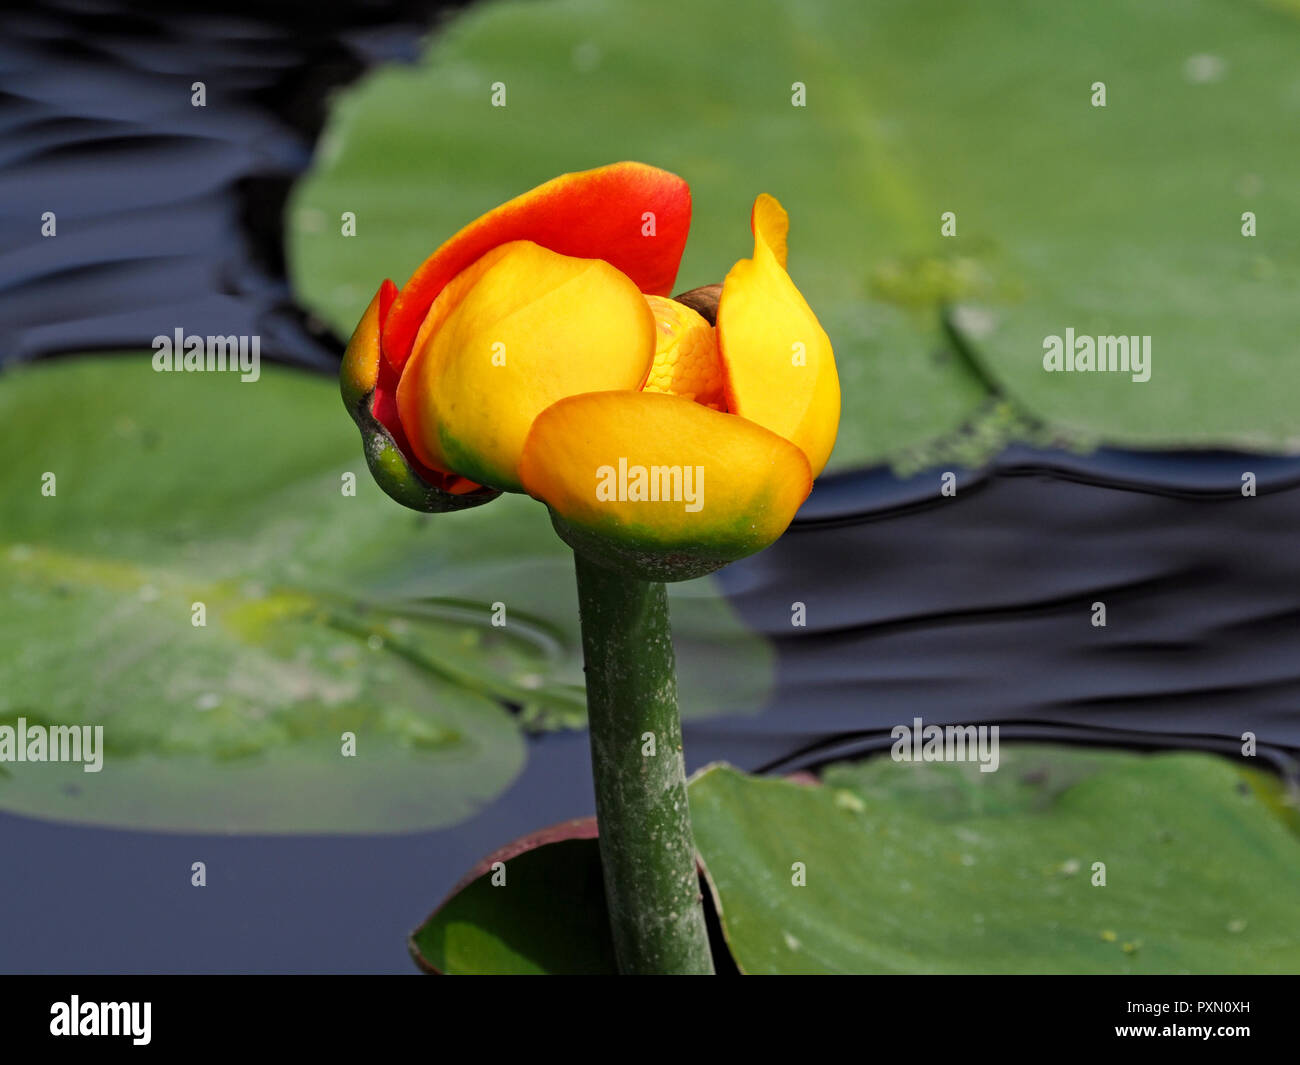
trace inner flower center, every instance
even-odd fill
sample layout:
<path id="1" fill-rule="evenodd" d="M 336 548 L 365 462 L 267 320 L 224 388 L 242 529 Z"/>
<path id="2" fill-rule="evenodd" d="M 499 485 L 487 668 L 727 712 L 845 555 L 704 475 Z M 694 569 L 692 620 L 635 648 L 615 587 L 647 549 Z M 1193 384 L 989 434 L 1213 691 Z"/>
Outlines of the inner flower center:
<path id="1" fill-rule="evenodd" d="M 656 348 L 654 360 L 642 390 L 678 395 L 715 410 L 726 411 L 723 371 L 714 327 L 695 310 L 672 299 L 652 295 L 645 297 L 656 320 Z"/>

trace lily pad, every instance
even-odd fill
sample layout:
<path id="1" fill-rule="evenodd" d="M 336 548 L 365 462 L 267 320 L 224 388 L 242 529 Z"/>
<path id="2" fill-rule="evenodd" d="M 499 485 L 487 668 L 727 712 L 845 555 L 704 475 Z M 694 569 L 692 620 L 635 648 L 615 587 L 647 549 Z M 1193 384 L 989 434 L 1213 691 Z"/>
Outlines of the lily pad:
<path id="1" fill-rule="evenodd" d="M 1003 745 L 999 770 L 985 775 L 974 764 L 897 763 L 885 758 L 827 768 L 819 784 L 749 776 L 723 764 L 707 767 L 688 784 L 696 839 L 731 958 L 744 973 L 1176 973 L 1293 972 L 1300 968 L 1300 840 L 1294 806 L 1275 777 L 1202 754 L 1137 755 L 1125 752 L 1029 745 Z M 412 952 L 423 967 L 446 972 L 608 970 L 598 848 L 585 821 L 586 832 L 556 829 L 527 838 L 483 863 L 412 937 Z M 562 945 L 547 927 L 550 913 L 580 908 L 584 918 L 566 921 Z M 507 884 L 491 886 L 488 870 L 492 860 L 503 861 Z M 1096 863 L 1105 863 L 1104 887 Z"/>
<path id="2" fill-rule="evenodd" d="M 241 384 L 234 375 L 154 373 L 146 356 L 127 355 L 20 367 L 0 376 L 0 440 L 7 458 L 0 475 L 5 517 L 0 542 L 0 725 L 103 725 L 103 771 L 50 762 L 0 762 L 0 808 L 33 815 L 156 829 L 279 832 L 407 831 L 458 822 L 502 792 L 523 766 L 523 726 L 582 725 L 584 709 L 572 558 L 551 531 L 544 507 L 517 496 L 459 515 L 418 516 L 389 501 L 367 476 L 358 440 L 331 381 L 264 366 L 260 381 Z M 771 679 L 771 650 L 737 623 L 723 601 L 701 581 L 680 596 L 683 694 L 695 712 L 753 711 Z M 345 755 L 345 733 L 355 734 L 355 756 Z"/>
<path id="3" fill-rule="evenodd" d="M 594 817 L 561 824 L 524 838 L 484 859 L 453 891 L 447 900 L 411 937 L 409 949 L 419 968 L 434 974 L 615 974 L 613 942 L 605 902 Z M 543 921 L 534 905 L 542 896 L 548 901 Z"/>
<path id="4" fill-rule="evenodd" d="M 1295 314 L 1300 276 L 1300 197 L 1289 130 L 1300 116 L 1300 94 L 1293 59 L 1300 28 L 1294 7 L 1227 0 L 1156 4 L 1140 0 L 1026 6 L 895 0 L 757 0 L 743 10 L 682 0 L 595 10 L 587 0 L 475 5 L 434 34 L 422 66 L 384 69 L 340 96 L 312 173 L 296 188 L 289 217 L 292 272 L 302 297 L 346 336 L 383 277 L 401 281 L 445 238 L 486 209 L 557 174 L 631 157 L 675 170 L 691 182 L 696 210 L 678 288 L 716 282 L 748 249 L 748 209 L 758 191 L 774 192 L 791 212 L 790 270 L 836 344 L 845 404 L 833 469 L 883 459 L 976 462 L 1044 420 L 1061 439 L 1140 445 L 1300 446 L 1300 382 Z M 1151 335 L 1152 379 L 1135 384 L 1126 373 L 1044 373 L 1043 340 L 1071 328 L 1079 335 Z M 956 213 L 956 236 L 941 236 L 941 215 Z M 342 236 L 342 212 L 356 214 L 356 236 Z M 1257 215 L 1256 237 L 1242 236 L 1244 211 Z M 1094 82 L 1106 83 L 1106 107 L 1093 107 Z M 948 307 L 960 344 L 939 326 Z M 1024 416 L 1010 416 L 998 396 L 1009 396 Z M 491 104 L 495 85 L 504 87 L 505 107 Z"/>
<path id="5" fill-rule="evenodd" d="M 1007 745 L 997 772 L 983 775 L 973 763 L 897 763 L 885 758 L 827 769 L 821 787 L 751 778 L 721 765 L 696 776 L 690 790 L 697 841 L 718 897 L 724 933 L 741 971 L 752 973 L 1178 973 L 1295 972 L 1300 966 L 1300 840 L 1256 788 L 1275 794 L 1279 785 L 1210 755 L 1179 753 L 1154 756 Z M 803 863 L 807 886 L 794 886 L 794 863 Z M 1096 886 L 1097 863 L 1104 863 L 1105 886 Z"/>

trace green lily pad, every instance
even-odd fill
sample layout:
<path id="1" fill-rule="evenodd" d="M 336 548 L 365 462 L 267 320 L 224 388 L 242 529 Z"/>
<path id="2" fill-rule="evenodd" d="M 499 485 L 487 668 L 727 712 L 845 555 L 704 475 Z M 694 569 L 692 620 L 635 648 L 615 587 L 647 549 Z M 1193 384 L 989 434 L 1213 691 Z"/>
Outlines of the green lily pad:
<path id="1" fill-rule="evenodd" d="M 1300 273 L 1300 195 L 1290 130 L 1300 116 L 1293 57 L 1300 32 L 1295 10 L 1231 0 L 1159 4 L 1130 0 L 1034 6 L 888 0 L 757 0 L 744 9 L 674 0 L 595 12 L 586 0 L 510 1 L 472 7 L 434 34 L 422 66 L 383 69 L 340 97 L 312 174 L 296 188 L 289 217 L 292 272 L 302 297 L 346 336 L 384 276 L 401 282 L 444 239 L 485 210 L 556 174 L 630 157 L 673 169 L 691 181 L 696 210 L 678 288 L 718 281 L 749 250 L 748 209 L 758 191 L 774 192 L 791 212 L 790 268 L 835 343 L 845 399 L 834 468 L 878 460 L 975 462 L 1043 420 L 1062 439 L 1144 445 L 1219 444 L 1299 448 L 1296 308 Z M 1044 373 L 1043 340 L 1070 327 L 1079 335 L 1151 335 L 1152 378 L 1143 385 L 1122 374 Z M 954 347 L 939 324 L 947 306 L 963 343 Z M 1258 236 L 1242 237 L 1242 212 L 1255 211 Z M 356 213 L 356 236 L 341 236 L 342 212 Z M 956 236 L 941 236 L 941 214 L 957 214 Z M 1106 107 L 1091 106 L 1096 81 L 1107 83 Z M 505 85 L 506 107 L 492 107 L 493 84 Z M 806 107 L 791 105 L 796 81 L 806 88 Z M 1022 416 L 1010 416 L 996 395 L 1010 396 Z"/>
<path id="2" fill-rule="evenodd" d="M 690 792 L 698 844 L 719 901 L 723 930 L 740 969 L 750 973 L 1160 973 L 1295 972 L 1300 966 L 1300 839 L 1276 813 L 1278 783 L 1212 756 L 1197 754 L 1144 755 L 1006 745 L 998 772 L 983 775 L 973 763 L 897 763 L 885 758 L 827 769 L 821 787 L 751 778 L 722 765 L 697 775 Z M 794 886 L 794 863 L 803 863 L 807 886 Z M 1096 862 L 1105 865 L 1105 886 L 1095 886 Z"/>
<path id="3" fill-rule="evenodd" d="M 612 937 L 605 907 L 599 850 L 595 840 L 594 817 L 558 825 L 518 841 L 481 861 L 431 917 L 411 936 L 409 948 L 418 967 L 435 974 L 612 974 L 616 972 Z M 539 920 L 535 903 L 543 896 L 546 900 L 545 920 Z"/>
<path id="4" fill-rule="evenodd" d="M 1125 752 L 1029 745 L 1003 745 L 999 771 L 984 775 L 972 763 L 896 763 L 885 757 L 827 768 L 819 785 L 749 776 L 723 764 L 707 767 L 688 784 L 696 839 L 728 949 L 744 973 L 1176 973 L 1293 972 L 1300 968 L 1300 823 L 1277 778 L 1204 754 L 1137 755 Z M 423 967 L 445 972 L 609 971 L 597 842 L 571 827 L 530 836 L 481 864 L 412 937 L 412 952 Z M 547 927 L 554 908 L 576 908 L 580 898 L 584 918 L 565 921 L 562 942 Z M 491 887 L 488 870 L 493 859 L 505 863 L 507 885 Z M 1096 884 L 1098 862 L 1105 864 L 1105 885 Z"/>
<path id="5" fill-rule="evenodd" d="M 383 69 L 341 96 L 322 140 L 314 171 L 296 187 L 288 215 L 288 252 L 298 296 L 346 336 L 385 276 L 402 282 L 441 241 L 494 205 L 558 174 L 628 158 L 664 166 L 691 181 L 694 206 L 692 228 L 676 289 L 681 291 L 720 281 L 735 262 L 753 253 L 749 217 L 754 197 L 765 190 L 777 195 L 791 212 L 791 272 L 835 344 L 845 403 L 833 464 L 842 468 L 960 426 L 986 399 L 985 387 L 943 339 L 937 316 L 887 304 L 866 308 L 868 265 L 862 251 L 880 242 L 867 217 L 868 188 L 848 170 L 871 155 L 853 131 L 862 123 L 845 108 L 851 73 L 838 70 L 818 109 L 790 107 L 790 84 L 823 68 L 809 35 L 791 41 L 790 15 L 777 7 L 745 14 L 678 1 L 639 8 L 630 4 L 594 17 L 588 4 L 563 1 L 542 6 L 509 2 L 470 8 L 434 36 L 423 67 Z M 507 87 L 507 107 L 491 107 L 490 86 L 501 80 Z M 356 237 L 341 236 L 343 211 L 356 213 Z M 899 395 L 919 397 L 916 403 L 897 403 Z"/>
<path id="6" fill-rule="evenodd" d="M 0 725 L 103 725 L 104 769 L 87 774 L 80 764 L 0 762 L 0 808 L 27 814 L 141 828 L 273 832 L 407 831 L 454 823 L 475 813 L 513 781 L 526 757 L 521 726 L 582 725 L 584 706 L 572 558 L 551 531 L 545 508 L 519 496 L 455 515 L 417 515 L 389 501 L 367 476 L 359 440 L 331 381 L 265 366 L 254 384 L 221 374 L 155 374 L 145 356 L 125 356 L 25 366 L 0 375 L 0 494 L 6 501 L 0 553 Z M 683 694 L 694 712 L 753 712 L 771 679 L 771 649 L 744 629 L 703 581 L 681 594 Z M 355 756 L 344 756 L 345 733 L 355 734 Z M 54 475 L 53 495 L 42 494 L 47 472 Z"/>

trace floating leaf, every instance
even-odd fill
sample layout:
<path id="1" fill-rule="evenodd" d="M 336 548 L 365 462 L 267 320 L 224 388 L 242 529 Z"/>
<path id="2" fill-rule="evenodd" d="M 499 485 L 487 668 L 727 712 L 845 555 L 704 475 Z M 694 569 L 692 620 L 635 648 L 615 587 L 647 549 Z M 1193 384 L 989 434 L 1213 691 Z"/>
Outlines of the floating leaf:
<path id="1" fill-rule="evenodd" d="M 1171 973 L 1294 972 L 1300 965 L 1300 836 L 1294 810 L 1277 779 L 1204 754 L 1137 755 L 1118 751 L 1003 744 L 999 770 L 984 774 L 972 763 L 898 763 L 884 757 L 829 767 L 819 782 L 750 777 L 724 764 L 703 769 L 688 784 L 695 834 L 727 945 L 742 973 Z M 483 863 L 413 937 L 413 953 L 439 972 L 608 970 L 597 842 L 584 822 L 527 838 Z M 502 860 L 509 886 L 491 887 L 487 869 Z M 557 910 L 564 940 L 545 926 Z M 1097 862 L 1105 863 L 1105 887 L 1094 883 Z"/>
<path id="2" fill-rule="evenodd" d="M 988 421 L 990 386 L 1072 439 L 1141 445 L 1299 446 L 1296 305 L 1300 286 L 1300 192 L 1288 130 L 1300 117 L 1293 62 L 1300 20 L 1278 8 L 1227 0 L 1158 5 L 1131 0 L 1036 6 L 895 0 L 756 0 L 743 11 L 679 0 L 593 12 L 586 0 L 519 1 L 472 7 L 434 35 L 423 66 L 383 70 L 340 97 L 314 171 L 294 192 L 289 243 L 293 273 L 303 297 L 346 336 L 383 276 L 402 281 L 439 242 L 485 210 L 557 174 L 624 158 L 642 159 L 678 172 L 692 183 L 695 217 L 677 289 L 717 282 L 747 250 L 749 205 L 761 190 L 777 194 L 791 215 L 790 270 L 835 343 L 845 403 L 833 467 L 922 454 L 976 463 L 1004 443 L 997 431 L 974 441 L 957 426 Z M 1151 335 L 1152 378 L 1144 385 L 1121 373 L 1044 373 L 1043 340 L 1068 328 L 1080 335 Z M 343 210 L 357 211 L 357 236 L 343 238 L 335 221 Z M 955 348 L 939 325 L 949 305 L 964 345 Z M 1094 82 L 1106 82 L 1106 107 L 1092 107 Z M 1241 235 L 1246 210 L 1257 216 L 1257 236 Z M 941 236 L 943 213 L 955 213 L 956 236 Z M 505 86 L 505 107 L 491 106 L 494 82 Z"/>
<path id="3" fill-rule="evenodd" d="M 410 950 L 418 966 L 432 973 L 529 974 L 611 974 L 617 970 L 604 893 L 594 817 L 561 824 L 524 838 L 484 859 L 451 894 L 449 898 L 411 937 Z M 545 915 L 535 907 L 545 899 Z"/>
<path id="4" fill-rule="evenodd" d="M 519 718 L 538 726 L 582 725 L 584 709 L 572 558 L 551 531 L 544 507 L 518 496 L 461 515 L 410 514 L 385 498 L 366 473 L 361 447 L 331 381 L 263 366 L 260 381 L 241 384 L 235 375 L 154 373 L 145 357 L 121 357 L 39 364 L 0 377 L 5 513 L 0 542 L 0 724 L 102 725 L 104 770 L 86 774 L 80 764 L 0 764 L 0 808 L 29 814 L 146 828 L 276 832 L 406 831 L 454 823 L 473 814 L 510 784 L 526 757 Z M 681 594 L 683 689 L 695 712 L 755 709 L 770 681 L 771 649 L 745 632 L 709 587 L 699 581 Z M 356 757 L 344 756 L 344 733 L 355 733 Z M 54 495 L 42 494 L 44 473 L 54 474 Z"/>
<path id="5" fill-rule="evenodd" d="M 1294 972 L 1300 965 L 1300 840 L 1249 783 L 1260 778 L 1211 755 L 1189 754 L 1141 755 L 1065 748 L 1002 745 L 1000 769 L 985 775 L 972 763 L 901 763 L 885 758 L 827 769 L 820 787 L 751 778 L 722 765 L 696 775 L 690 790 L 697 842 L 718 897 L 725 936 L 742 971 L 753 973 L 1061 973 Z M 1094 863 L 1105 863 L 1106 886 L 1094 886 Z M 793 886 L 792 864 L 806 869 L 806 886 Z"/>

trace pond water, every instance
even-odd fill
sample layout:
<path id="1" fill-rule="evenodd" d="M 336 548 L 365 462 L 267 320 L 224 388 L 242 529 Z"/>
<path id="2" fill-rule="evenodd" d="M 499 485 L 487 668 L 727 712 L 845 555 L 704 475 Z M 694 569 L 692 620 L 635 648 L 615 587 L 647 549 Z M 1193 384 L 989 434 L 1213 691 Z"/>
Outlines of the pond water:
<path id="1" fill-rule="evenodd" d="M 823 480 L 789 534 L 773 549 L 724 571 L 721 583 L 740 614 L 778 648 L 777 688 L 761 714 L 692 722 L 685 731 L 690 769 L 719 758 L 747 768 L 793 770 L 887 745 L 889 728 L 902 720 L 1000 722 L 1004 736 L 1235 752 L 1249 729 L 1268 763 L 1295 777 L 1300 725 L 1300 460 L 1224 453 L 1100 452 L 1087 456 L 1012 447 L 984 472 L 959 474 L 954 497 L 939 494 L 941 470 L 902 479 L 878 469 Z M 0 16 L 0 88 L 9 104 L 1 117 L 6 239 L 0 261 L 0 360 L 22 360 L 97 349 L 147 349 L 162 310 L 196 332 L 260 334 L 266 358 L 332 373 L 342 345 L 295 305 L 285 278 L 278 223 L 286 191 L 309 162 L 329 91 L 376 62 L 412 58 L 437 5 L 371 4 L 343 20 L 324 7 L 302 22 L 251 8 L 244 16 L 98 3 L 65 8 L 50 3 Z M 473 862 L 502 843 L 542 825 L 592 812 L 586 735 L 569 733 L 535 738 L 522 777 L 475 818 L 449 829 L 393 838 L 254 838 L 173 835 L 86 828 L 0 815 L 0 969 L 20 971 L 413 971 L 402 950 L 404 936 Z M 57 225 L 92 231 L 92 241 L 42 240 L 36 221 L 52 202 L 69 203 Z M 199 79 L 221 108 L 193 109 L 190 84 Z M 208 889 L 190 888 L 189 866 L 207 862 Z M 1257 495 L 1242 496 L 1244 471 L 1257 476 Z M 1092 624 L 1096 602 L 1106 604 L 1106 627 Z M 806 624 L 791 624 L 795 601 L 803 604 Z"/>

